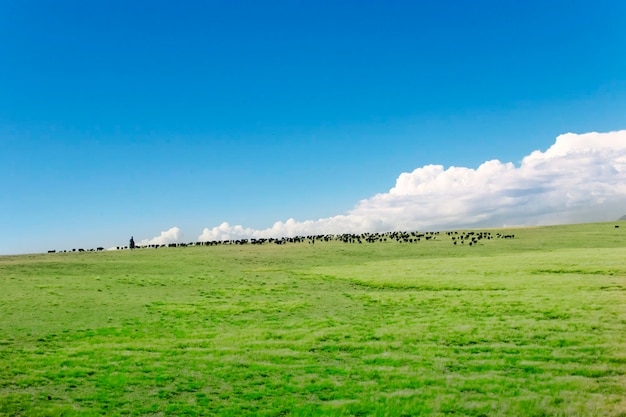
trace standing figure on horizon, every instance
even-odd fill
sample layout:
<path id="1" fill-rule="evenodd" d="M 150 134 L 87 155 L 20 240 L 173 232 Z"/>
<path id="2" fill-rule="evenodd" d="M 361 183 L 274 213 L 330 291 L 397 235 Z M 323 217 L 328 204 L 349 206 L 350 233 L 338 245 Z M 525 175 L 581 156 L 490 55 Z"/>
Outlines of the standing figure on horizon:
<path id="1" fill-rule="evenodd" d="M 130 244 L 129 246 L 131 250 L 134 249 L 135 249 L 135 243 L 132 235 L 130 239 Z"/>

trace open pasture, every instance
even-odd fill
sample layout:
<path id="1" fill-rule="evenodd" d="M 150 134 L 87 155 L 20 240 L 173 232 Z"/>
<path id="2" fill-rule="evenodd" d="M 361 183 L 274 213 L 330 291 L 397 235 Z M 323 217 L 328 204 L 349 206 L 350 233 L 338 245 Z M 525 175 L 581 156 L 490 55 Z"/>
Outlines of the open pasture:
<path id="1" fill-rule="evenodd" d="M 240 415 L 409 416 L 415 415 L 524 416 L 626 416 L 626 226 L 616 229 L 613 222 L 497 231 L 516 234 L 514 239 L 485 239 L 474 245 L 453 245 L 449 236 L 441 232 L 436 239 L 414 243 L 382 242 L 360 244 L 329 242 L 146 249 L 130 251 L 44 254 L 0 257 L 0 416 L 149 416 Z"/>

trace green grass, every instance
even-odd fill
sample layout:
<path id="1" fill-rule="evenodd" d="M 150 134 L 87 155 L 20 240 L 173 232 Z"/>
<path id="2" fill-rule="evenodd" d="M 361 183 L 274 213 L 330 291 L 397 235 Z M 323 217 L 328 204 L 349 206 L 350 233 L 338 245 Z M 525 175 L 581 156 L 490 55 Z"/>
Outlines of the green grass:
<path id="1" fill-rule="evenodd" d="M 626 227 L 616 229 L 613 222 L 510 230 L 516 238 L 483 240 L 476 246 L 454 245 L 445 233 L 433 240 L 414 243 L 383 242 L 358 244 L 323 242 L 279 245 L 170 248 L 129 251 L 0 256 L 0 416 L 153 416 L 244 415 L 407 416 L 411 415 L 528 416 L 626 416 Z"/>

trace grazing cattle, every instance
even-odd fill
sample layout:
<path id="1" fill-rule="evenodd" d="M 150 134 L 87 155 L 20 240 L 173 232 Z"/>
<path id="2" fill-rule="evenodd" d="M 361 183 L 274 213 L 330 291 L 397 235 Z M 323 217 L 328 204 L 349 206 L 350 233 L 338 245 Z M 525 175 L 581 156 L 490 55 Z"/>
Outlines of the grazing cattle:
<path id="1" fill-rule="evenodd" d="M 330 234 L 324 235 L 313 235 L 289 237 L 271 238 L 256 238 L 233 240 L 209 241 L 198 242 L 186 244 L 169 244 L 168 247 L 195 246 L 232 245 L 241 245 L 250 244 L 259 245 L 267 243 L 272 243 L 278 245 L 283 245 L 289 243 L 307 243 L 313 246 L 317 241 L 326 242 L 342 242 L 348 244 L 379 243 L 393 241 L 402 244 L 408 243 L 415 244 L 424 240 L 432 242 L 436 241 L 441 232 L 409 232 L 395 231 L 394 232 L 374 233 L 368 232 L 357 234 L 347 233 L 334 235 Z M 478 246 L 482 239 L 489 240 L 494 238 L 511 239 L 516 236 L 512 234 L 505 235 L 498 233 L 493 236 L 491 232 L 475 231 L 464 232 L 454 231 L 452 232 L 444 232 L 455 245 L 459 244 L 463 245 L 467 243 L 470 246 Z"/>
<path id="2" fill-rule="evenodd" d="M 358 234 L 354 233 L 315 235 L 273 238 L 259 238 L 205 241 L 182 243 L 136 245 L 132 236 L 130 240 L 130 249 L 143 248 L 153 248 L 199 246 L 230 245 L 260 245 L 268 243 L 279 245 L 303 243 L 313 244 L 317 242 L 342 242 L 348 244 L 395 242 L 401 244 L 411 244 L 418 245 L 421 241 L 434 242 L 438 241 L 439 232 L 419 232 L 415 231 L 409 232 L 396 231 L 392 232 L 366 232 Z M 448 236 L 450 241 L 455 245 L 480 246 L 481 240 L 500 239 L 515 239 L 515 234 L 505 234 L 480 231 L 471 231 L 465 232 L 454 231 L 441 233 Z M 87 250 L 82 249 L 61 250 L 57 252 L 83 252 Z M 105 247 L 98 247 L 94 249 L 89 249 L 86 251 L 104 251 Z M 118 250 L 129 249 L 129 246 L 117 246 Z M 48 253 L 55 253 L 57 250 L 49 250 Z M 619 229 L 619 224 L 613 226 Z"/>

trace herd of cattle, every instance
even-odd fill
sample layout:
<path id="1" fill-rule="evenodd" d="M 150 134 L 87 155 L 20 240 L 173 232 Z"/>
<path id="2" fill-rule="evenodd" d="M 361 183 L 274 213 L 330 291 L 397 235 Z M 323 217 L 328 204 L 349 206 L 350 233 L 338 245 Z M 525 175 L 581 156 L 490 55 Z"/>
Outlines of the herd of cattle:
<path id="1" fill-rule="evenodd" d="M 313 245 L 317 242 L 327 242 L 336 241 L 346 243 L 354 243 L 358 244 L 382 242 L 414 243 L 439 240 L 443 238 L 449 238 L 453 245 L 467 245 L 471 246 L 479 244 L 481 240 L 502 239 L 511 239 L 516 236 L 512 234 L 493 233 L 486 231 L 470 231 L 430 232 L 397 232 L 349 234 L 331 235 L 333 234 L 274 238 L 259 238 L 198 242 L 140 245 L 136 245 L 135 249 L 174 247 L 203 246 L 230 245 L 253 245 L 272 244 L 281 245 L 291 243 L 307 243 Z M 85 252 L 104 251 L 103 246 L 95 249 L 76 249 L 60 251 L 58 252 Z M 119 246 L 113 249 L 122 250 L 129 249 L 129 246 Z M 51 250 L 47 253 L 56 253 L 56 250 Z"/>

